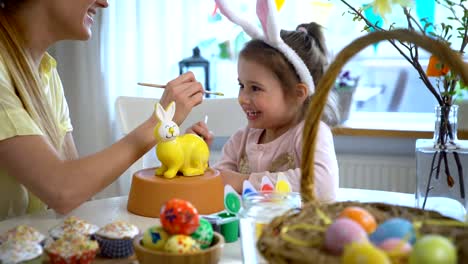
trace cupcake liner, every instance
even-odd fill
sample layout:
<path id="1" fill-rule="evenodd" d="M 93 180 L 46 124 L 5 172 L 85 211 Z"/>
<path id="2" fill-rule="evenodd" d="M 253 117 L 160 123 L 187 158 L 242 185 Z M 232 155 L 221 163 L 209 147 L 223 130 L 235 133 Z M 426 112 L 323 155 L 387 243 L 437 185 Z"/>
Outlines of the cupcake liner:
<path id="1" fill-rule="evenodd" d="M 88 264 L 92 262 L 95 258 L 97 253 L 97 250 L 90 250 L 78 255 L 71 256 L 69 257 L 65 257 L 55 253 L 49 252 L 47 252 L 47 253 L 49 257 L 49 263 L 52 264 Z"/>
<path id="2" fill-rule="evenodd" d="M 133 242 L 132 244 L 133 239 L 129 238 L 125 239 L 110 239 L 97 235 L 96 234 L 96 239 L 99 244 L 100 251 L 100 255 L 104 257 L 113 258 L 123 258 L 128 257 L 134 254 Z"/>

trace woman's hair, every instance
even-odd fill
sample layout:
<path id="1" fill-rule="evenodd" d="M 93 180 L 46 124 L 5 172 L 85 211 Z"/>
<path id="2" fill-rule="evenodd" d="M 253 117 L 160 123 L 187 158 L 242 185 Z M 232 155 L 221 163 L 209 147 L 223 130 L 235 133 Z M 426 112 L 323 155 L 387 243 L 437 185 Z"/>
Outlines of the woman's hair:
<path id="1" fill-rule="evenodd" d="M 317 87 L 318 82 L 323 75 L 328 64 L 327 52 L 324 35 L 321 30 L 321 26 L 314 22 L 306 24 L 302 24 L 297 27 L 295 31 L 281 31 L 281 36 L 284 42 L 292 48 L 304 62 L 313 78 L 315 86 Z M 281 52 L 267 44 L 261 40 L 255 39 L 248 42 L 240 53 L 242 57 L 256 62 L 268 68 L 275 74 L 282 84 L 283 91 L 286 97 L 292 97 L 294 94 L 294 87 L 301 81 L 293 66 Z M 337 108 L 337 101 L 335 92 L 331 91 L 322 118 L 324 122 L 331 126 L 337 125 L 339 118 Z M 310 95 L 305 101 L 302 108 L 302 118 L 304 118 L 305 112 L 313 95 Z"/>
<path id="2" fill-rule="evenodd" d="M 56 149 L 60 153 L 62 158 L 70 158 L 73 156 L 71 150 L 67 149 L 64 143 L 64 139 L 60 132 L 57 119 L 53 113 L 52 108 L 45 96 L 44 89 L 38 70 L 36 70 L 31 57 L 25 49 L 24 40 L 15 22 L 14 15 L 27 1 L 17 0 L 0 0 L 0 56 L 12 81 L 15 92 L 22 103 L 24 108 L 41 130 L 45 134 L 49 141 Z"/>

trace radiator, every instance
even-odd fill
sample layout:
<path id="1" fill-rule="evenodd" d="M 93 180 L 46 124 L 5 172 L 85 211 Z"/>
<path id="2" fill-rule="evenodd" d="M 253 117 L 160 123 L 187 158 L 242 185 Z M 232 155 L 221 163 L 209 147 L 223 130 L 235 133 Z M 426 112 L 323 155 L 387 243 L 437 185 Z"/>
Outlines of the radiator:
<path id="1" fill-rule="evenodd" d="M 414 193 L 416 189 L 416 163 L 414 157 L 384 156 L 356 155 L 338 155 L 338 159 L 340 179 L 340 187 L 349 188 L 356 188 L 403 192 L 410 193 Z"/>

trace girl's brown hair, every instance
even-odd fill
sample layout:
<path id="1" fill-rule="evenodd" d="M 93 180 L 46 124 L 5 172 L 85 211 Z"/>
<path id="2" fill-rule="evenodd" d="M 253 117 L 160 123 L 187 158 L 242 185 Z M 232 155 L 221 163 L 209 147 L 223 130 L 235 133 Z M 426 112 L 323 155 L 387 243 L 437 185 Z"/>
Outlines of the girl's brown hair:
<path id="1" fill-rule="evenodd" d="M 41 78 L 38 71 L 34 65 L 31 57 L 25 49 L 24 39 L 15 23 L 14 14 L 28 1 L 14 0 L 0 0 L 0 56 L 11 79 L 15 92 L 22 103 L 27 112 L 58 152 L 61 154 L 62 158 L 69 158 L 73 157 L 73 152 L 66 147 L 64 143 L 64 138 L 61 134 L 59 129 L 57 117 L 53 113 L 52 108 L 45 96 Z"/>
<path id="2" fill-rule="evenodd" d="M 314 22 L 306 24 L 302 24 L 297 27 L 295 31 L 281 31 L 281 36 L 284 42 L 292 48 L 304 62 L 313 78 L 316 87 L 318 82 L 323 75 L 328 64 L 327 52 L 324 35 L 321 30 L 321 26 Z M 240 53 L 240 56 L 255 61 L 268 68 L 274 73 L 281 82 L 284 94 L 288 97 L 293 96 L 294 92 L 293 88 L 301 81 L 293 66 L 281 52 L 265 43 L 265 41 L 255 39 L 248 42 Z M 337 107 L 336 95 L 331 92 L 322 119 L 326 123 L 331 126 L 337 125 L 339 119 Z M 313 95 L 310 95 L 305 101 L 302 108 L 302 119 L 309 103 Z"/>

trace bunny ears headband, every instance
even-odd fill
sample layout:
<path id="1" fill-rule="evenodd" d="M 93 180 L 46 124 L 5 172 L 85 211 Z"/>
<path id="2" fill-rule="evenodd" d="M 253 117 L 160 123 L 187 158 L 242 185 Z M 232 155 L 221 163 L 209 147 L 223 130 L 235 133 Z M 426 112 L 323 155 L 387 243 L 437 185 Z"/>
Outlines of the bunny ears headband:
<path id="1" fill-rule="evenodd" d="M 248 35 L 254 39 L 259 39 L 280 51 L 287 59 L 292 64 L 300 78 L 301 82 L 305 83 L 308 87 L 310 95 L 314 93 L 315 87 L 312 77 L 306 65 L 296 52 L 285 43 L 280 36 L 280 29 L 278 26 L 276 19 L 276 15 L 277 11 L 274 0 L 257 0 L 256 12 L 263 29 L 263 33 L 253 24 L 243 18 L 238 16 L 231 10 L 227 4 L 229 0 L 215 0 L 216 3 L 221 13 L 234 23 L 242 27 L 242 28 Z"/>

